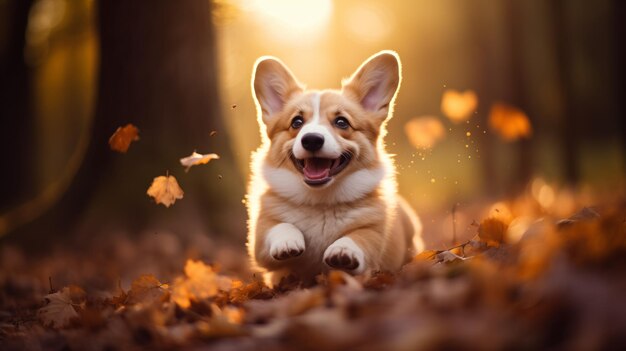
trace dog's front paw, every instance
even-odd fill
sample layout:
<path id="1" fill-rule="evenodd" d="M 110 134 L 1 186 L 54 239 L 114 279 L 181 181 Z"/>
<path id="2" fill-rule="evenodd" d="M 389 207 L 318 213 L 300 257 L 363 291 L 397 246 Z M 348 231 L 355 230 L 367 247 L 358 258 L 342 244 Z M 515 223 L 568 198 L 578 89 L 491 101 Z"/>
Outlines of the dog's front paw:
<path id="1" fill-rule="evenodd" d="M 269 254 L 276 260 L 284 260 L 300 256 L 305 251 L 305 242 L 302 233 L 293 225 L 286 223 L 282 223 L 272 228 L 267 238 L 267 243 L 269 247 Z"/>
<path id="2" fill-rule="evenodd" d="M 329 246 L 324 253 L 324 261 L 329 267 L 342 270 L 348 271 L 355 274 L 359 274 L 365 271 L 365 265 L 364 254 L 360 247 L 351 239 L 347 237 L 342 237 Z"/>

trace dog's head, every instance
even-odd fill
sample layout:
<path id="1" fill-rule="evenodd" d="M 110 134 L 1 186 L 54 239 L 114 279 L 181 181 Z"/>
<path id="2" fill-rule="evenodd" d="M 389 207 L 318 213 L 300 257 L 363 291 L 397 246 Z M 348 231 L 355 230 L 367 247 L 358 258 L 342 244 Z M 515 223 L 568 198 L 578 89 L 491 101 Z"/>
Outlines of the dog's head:
<path id="1" fill-rule="evenodd" d="M 379 147 L 385 122 L 391 114 L 393 104 L 401 79 L 401 69 L 398 55 L 391 51 L 383 51 L 371 57 L 362 64 L 350 78 L 343 81 L 341 90 L 307 91 L 296 79 L 290 71 L 280 60 L 270 57 L 262 57 L 255 64 L 252 81 L 252 88 L 258 111 L 260 123 L 269 140 L 269 149 L 267 153 L 263 173 L 272 187 L 291 197 L 312 192 L 325 192 L 324 189 L 333 189 L 345 193 L 340 199 L 356 198 L 361 193 L 373 190 L 383 177 L 385 171 L 380 159 Z"/>

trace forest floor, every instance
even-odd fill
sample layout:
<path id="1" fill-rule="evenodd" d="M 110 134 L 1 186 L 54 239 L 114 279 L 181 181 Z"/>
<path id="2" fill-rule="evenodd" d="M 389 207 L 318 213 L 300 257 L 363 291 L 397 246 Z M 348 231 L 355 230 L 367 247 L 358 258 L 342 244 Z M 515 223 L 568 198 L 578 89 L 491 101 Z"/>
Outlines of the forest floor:
<path id="1" fill-rule="evenodd" d="M 138 349 L 259 350 L 444 350 L 456 349 L 523 350 L 550 349 L 577 350 L 626 349 L 626 208 L 621 201 L 605 206 L 581 209 L 566 220 L 543 214 L 525 218 L 522 231 L 518 214 L 501 212 L 475 221 L 473 237 L 446 250 L 429 250 L 418 255 L 399 272 L 377 272 L 368 276 L 351 276 L 338 270 L 318 277 L 318 285 L 303 288 L 296 280 L 287 280 L 271 290 L 250 270 L 242 247 L 212 241 L 204 235 L 177 235 L 170 233 L 146 233 L 130 240 L 124 232 L 93 240 L 89 247 L 59 246 L 40 258 L 28 257 L 18 246 L 3 246 L 0 250 L 0 342 L 3 350 L 119 350 Z"/>

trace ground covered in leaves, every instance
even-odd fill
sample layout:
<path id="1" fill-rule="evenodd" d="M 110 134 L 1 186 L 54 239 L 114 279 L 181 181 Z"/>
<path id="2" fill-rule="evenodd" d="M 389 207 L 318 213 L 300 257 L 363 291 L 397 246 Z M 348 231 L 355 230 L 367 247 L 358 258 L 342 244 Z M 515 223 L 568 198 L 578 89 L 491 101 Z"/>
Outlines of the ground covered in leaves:
<path id="1" fill-rule="evenodd" d="M 8 246 L 1 247 L 0 296 L 0 340 L 3 350 L 75 350 L 179 349 L 242 350 L 417 350 L 467 349 L 514 350 L 556 349 L 573 350 L 626 349 L 626 213 L 622 204 L 600 208 L 584 208 L 567 220 L 547 216 L 533 220 L 519 236 L 511 237 L 511 221 L 498 215 L 486 218 L 474 225 L 475 237 L 447 250 L 427 251 L 418 255 L 399 272 L 377 272 L 368 276 L 351 276 L 338 270 L 318 278 L 318 285 L 303 288 L 296 280 L 286 280 L 271 290 L 248 268 L 242 248 L 214 242 L 202 235 L 181 236 L 168 233 L 147 233 L 132 241 L 123 233 L 96 240 L 88 250 L 62 246 L 42 258 L 29 259 L 19 248 Z"/>

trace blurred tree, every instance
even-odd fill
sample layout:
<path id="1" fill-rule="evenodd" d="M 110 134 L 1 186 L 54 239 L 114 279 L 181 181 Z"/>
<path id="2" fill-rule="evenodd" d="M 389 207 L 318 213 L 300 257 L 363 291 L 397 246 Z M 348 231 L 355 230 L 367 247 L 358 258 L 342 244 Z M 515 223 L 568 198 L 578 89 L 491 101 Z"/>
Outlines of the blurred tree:
<path id="1" fill-rule="evenodd" d="M 0 181 L 3 186 L 0 210 L 1 212 L 25 199 L 28 195 L 32 195 L 33 171 L 32 162 L 34 146 L 32 142 L 33 126 L 33 117 L 30 100 L 31 72 L 24 59 L 24 54 L 29 13 L 33 0 L 28 0 L 0 1 L 0 19 L 2 23 L 0 31 L 0 92 L 0 101 L 2 120 L 2 126 L 0 130 L 0 158 L 3 164 Z"/>
<path id="2" fill-rule="evenodd" d="M 626 67 L 624 64 L 626 61 L 626 45 L 624 45 L 624 38 L 626 38 L 626 2 L 619 0 L 613 0 L 611 8 L 613 16 L 611 22 L 613 37 L 612 50 L 614 50 L 615 56 L 612 62 L 615 70 L 615 81 L 614 98 L 617 106 L 614 112 L 614 119 L 621 122 L 621 126 L 622 160 L 622 165 L 626 172 L 626 117 L 620 105 L 626 101 Z"/>
<path id="3" fill-rule="evenodd" d="M 525 71 L 523 49 L 524 41 L 524 23 L 523 12 L 521 8 L 522 3 L 517 0 L 505 0 L 504 5 L 504 22 L 506 25 L 507 41 L 509 45 L 508 65 L 510 82 L 508 101 L 513 105 L 521 109 L 527 113 L 532 124 L 533 117 L 535 114 L 530 111 L 530 104 L 528 103 L 526 73 Z M 523 138 L 518 141 L 517 158 L 517 167 L 513 181 L 512 187 L 508 187 L 513 191 L 516 192 L 524 188 L 531 179 L 533 171 L 533 157 L 530 139 Z"/>
<path id="4" fill-rule="evenodd" d="M 470 37 L 473 43 L 476 57 L 474 62 L 478 63 L 476 78 L 476 90 L 480 100 L 480 105 L 478 111 L 478 124 L 487 130 L 489 109 L 494 101 L 495 91 L 497 90 L 494 80 L 494 75 L 490 73 L 496 65 L 493 50 L 493 46 L 489 41 L 487 21 L 483 2 L 480 7 L 470 2 L 463 2 L 466 10 L 470 32 Z M 493 134 L 476 133 L 477 146 L 481 151 L 482 178 L 487 180 L 483 182 L 484 189 L 488 195 L 493 196 L 497 195 L 499 182 L 497 175 L 494 154 L 494 143 Z M 487 6 L 494 6 L 490 2 Z"/>
<path id="5" fill-rule="evenodd" d="M 241 180 L 235 169 L 229 145 L 224 137 L 218 92 L 218 76 L 211 2 L 204 0 L 177 2 L 166 0 L 144 1 L 104 0 L 97 3 L 100 44 L 100 60 L 98 93 L 90 141 L 83 161 L 71 185 L 51 211 L 20 231 L 38 234 L 51 227 L 61 234 L 72 230 L 90 204 L 95 207 L 94 216 L 102 222 L 120 222 L 138 230 L 155 217 L 174 216 L 171 208 L 168 213 L 151 202 L 145 193 L 153 178 L 167 172 L 176 175 L 183 188 L 188 190 L 182 203 L 174 208 L 198 211 L 198 217 L 214 231 L 229 234 L 239 232 L 242 239 L 245 227 Z M 141 141 L 133 144 L 127 154 L 117 154 L 109 149 L 108 140 L 117 127 L 133 122 L 140 130 Z M 178 160 L 196 150 L 200 152 L 216 152 L 222 156 L 217 167 L 196 169 L 184 174 Z M 209 137 L 210 131 L 219 131 L 217 136 Z"/>
<path id="6" fill-rule="evenodd" d="M 565 180 L 571 184 L 575 184 L 579 181 L 578 158 L 578 144 L 580 140 L 579 136 L 577 126 L 580 115 L 579 109 L 573 108 L 574 86 L 571 69 L 570 46 L 567 16 L 567 10 L 566 1 L 560 0 L 550 0 L 550 15 L 552 27 L 552 41 L 554 45 L 558 71 L 558 83 L 560 94 L 559 108 L 560 114 L 559 119 L 560 139 L 562 143 L 562 152 Z"/>

